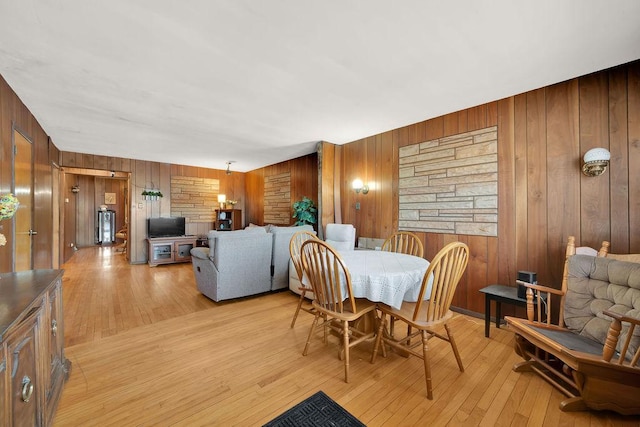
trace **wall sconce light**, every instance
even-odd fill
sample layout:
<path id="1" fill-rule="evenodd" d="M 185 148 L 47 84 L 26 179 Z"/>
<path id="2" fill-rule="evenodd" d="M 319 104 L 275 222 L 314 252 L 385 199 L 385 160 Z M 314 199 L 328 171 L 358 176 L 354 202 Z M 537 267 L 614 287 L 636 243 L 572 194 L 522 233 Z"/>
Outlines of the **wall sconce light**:
<path id="1" fill-rule="evenodd" d="M 364 182 L 360 179 L 355 179 L 352 183 L 352 187 L 355 192 L 358 193 L 362 192 L 362 194 L 367 194 L 369 191 L 369 186 L 365 184 L 362 183 Z"/>
<path id="2" fill-rule="evenodd" d="M 582 172 L 587 176 L 598 176 L 605 172 L 607 168 L 611 156 L 609 151 L 604 148 L 594 148 L 586 152 L 583 159 L 584 163 L 582 167 Z"/>
<path id="3" fill-rule="evenodd" d="M 72 185 L 71 191 L 76 194 L 80 192 L 80 189 L 78 185 L 74 185 L 73 187 Z"/>
<path id="4" fill-rule="evenodd" d="M 220 209 L 225 209 L 226 195 L 224 194 L 218 194 L 217 199 L 220 205 Z"/>

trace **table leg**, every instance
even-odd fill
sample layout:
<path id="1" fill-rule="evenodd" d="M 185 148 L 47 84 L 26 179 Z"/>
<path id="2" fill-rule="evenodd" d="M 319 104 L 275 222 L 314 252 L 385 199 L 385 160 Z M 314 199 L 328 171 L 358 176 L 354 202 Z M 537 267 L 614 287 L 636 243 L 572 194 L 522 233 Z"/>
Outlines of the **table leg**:
<path id="1" fill-rule="evenodd" d="M 490 302 L 491 300 L 488 294 L 485 294 L 485 337 L 489 337 L 490 335 L 490 309 L 491 305 Z"/>
<path id="2" fill-rule="evenodd" d="M 496 301 L 496 328 L 500 329 L 501 310 L 501 303 L 500 301 Z"/>

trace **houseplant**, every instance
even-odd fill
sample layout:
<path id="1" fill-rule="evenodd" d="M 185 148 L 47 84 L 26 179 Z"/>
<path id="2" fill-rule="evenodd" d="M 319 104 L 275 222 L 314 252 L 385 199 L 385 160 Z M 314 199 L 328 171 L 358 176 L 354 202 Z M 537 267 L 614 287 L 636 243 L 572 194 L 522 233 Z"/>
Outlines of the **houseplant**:
<path id="1" fill-rule="evenodd" d="M 13 217 L 16 212 L 19 205 L 18 199 L 12 194 L 8 193 L 0 196 L 0 220 L 9 219 Z M 0 233 L 0 246 L 4 246 L 7 242 L 6 238 L 4 234 Z"/>
<path id="2" fill-rule="evenodd" d="M 293 210 L 294 212 L 292 217 L 297 219 L 295 226 L 300 225 L 311 224 L 315 225 L 317 222 L 317 209 L 314 204 L 312 200 L 305 196 L 301 199 L 303 200 L 298 201 L 293 204 Z"/>

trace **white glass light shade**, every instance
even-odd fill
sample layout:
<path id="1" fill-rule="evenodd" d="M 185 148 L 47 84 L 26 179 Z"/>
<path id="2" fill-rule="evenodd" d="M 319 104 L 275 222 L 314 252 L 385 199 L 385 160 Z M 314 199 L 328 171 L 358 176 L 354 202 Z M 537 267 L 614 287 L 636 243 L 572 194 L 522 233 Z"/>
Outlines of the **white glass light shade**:
<path id="1" fill-rule="evenodd" d="M 582 170 L 585 175 L 591 177 L 598 176 L 604 173 L 609 165 L 609 161 L 611 156 L 609 151 L 604 148 L 593 148 L 595 149 L 588 150 L 583 157 L 584 163 L 582 167 Z"/>
<path id="2" fill-rule="evenodd" d="M 217 199 L 219 203 L 223 203 L 226 202 L 226 195 L 224 194 L 219 194 L 217 198 Z"/>
<path id="3" fill-rule="evenodd" d="M 585 163 L 597 161 L 609 161 L 611 156 L 609 151 L 604 148 L 595 148 L 586 152 L 583 159 Z"/>

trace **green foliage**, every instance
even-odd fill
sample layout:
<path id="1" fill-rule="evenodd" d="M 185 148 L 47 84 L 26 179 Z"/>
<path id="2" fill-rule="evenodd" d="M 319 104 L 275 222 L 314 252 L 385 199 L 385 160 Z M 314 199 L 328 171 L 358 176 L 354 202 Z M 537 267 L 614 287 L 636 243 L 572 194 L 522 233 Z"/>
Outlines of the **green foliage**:
<path id="1" fill-rule="evenodd" d="M 292 217 L 297 219 L 295 225 L 316 224 L 317 222 L 317 209 L 314 204 L 312 200 L 305 196 L 304 196 L 302 200 L 298 201 L 293 204 L 293 210 L 294 212 Z"/>

